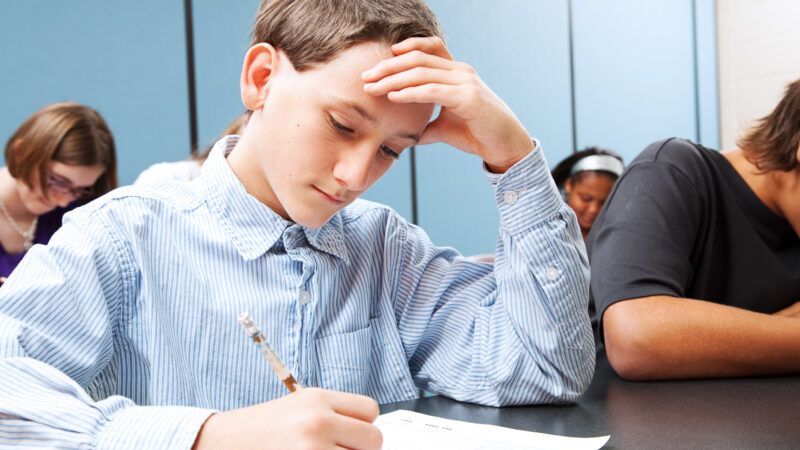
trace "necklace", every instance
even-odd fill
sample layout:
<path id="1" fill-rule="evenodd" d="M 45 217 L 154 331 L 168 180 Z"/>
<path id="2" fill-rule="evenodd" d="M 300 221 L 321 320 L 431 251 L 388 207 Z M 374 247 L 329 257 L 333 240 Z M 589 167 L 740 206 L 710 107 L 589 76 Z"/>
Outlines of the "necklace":
<path id="1" fill-rule="evenodd" d="M 0 199 L 0 210 L 6 218 L 13 229 L 24 238 L 23 245 L 25 251 L 29 250 L 33 244 L 33 240 L 38 221 L 38 216 L 34 218 L 34 219 L 28 230 L 23 230 L 9 212 L 4 202 Z"/>

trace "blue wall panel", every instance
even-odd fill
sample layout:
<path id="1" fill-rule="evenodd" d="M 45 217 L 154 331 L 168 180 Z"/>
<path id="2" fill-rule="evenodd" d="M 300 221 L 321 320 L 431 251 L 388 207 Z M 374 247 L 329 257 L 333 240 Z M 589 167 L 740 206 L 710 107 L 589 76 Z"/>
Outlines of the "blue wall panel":
<path id="1" fill-rule="evenodd" d="M 693 1 L 687 0 L 573 0 L 573 17 L 577 139 L 578 147 L 597 145 L 613 149 L 621 153 L 628 162 L 652 141 L 672 136 L 697 139 L 694 73 L 693 32 Z"/>
<path id="2" fill-rule="evenodd" d="M 541 140 L 549 163 L 553 165 L 572 152 L 567 0 L 510 0 L 495 2 L 479 0 L 459 1 L 437 0 L 428 2 L 438 16 L 445 30 L 449 47 L 455 58 L 471 64 L 490 87 L 509 104 L 531 134 Z M 441 144 L 419 147 L 418 160 L 419 221 L 437 245 L 453 246 L 465 254 L 493 252 L 499 225 L 493 190 L 486 180 L 480 159 Z"/>
<path id="3" fill-rule="evenodd" d="M 217 0 L 193 0 L 193 24 L 195 51 L 195 77 L 197 96 L 198 141 L 201 150 L 212 143 L 226 127 L 228 123 L 244 111 L 240 95 L 239 81 L 245 53 L 249 47 L 251 27 L 259 4 L 259 0 L 242 0 L 227 2 L 221 2 Z"/>
<path id="4" fill-rule="evenodd" d="M 698 142 L 712 149 L 719 149 L 720 142 L 719 115 L 717 55 L 717 37 L 715 0 L 695 0 L 695 22 L 697 37 L 697 44 L 698 106 L 699 118 L 698 122 L 699 128 Z"/>
<path id="5" fill-rule="evenodd" d="M 0 2 L 0 58 L 2 65 L 0 72 L 0 133 L 3 143 L 25 118 L 44 105 L 58 101 L 71 100 L 85 103 L 99 110 L 107 120 L 116 138 L 121 183 L 129 183 L 151 162 L 186 158 L 189 148 L 186 64 L 182 0 L 141 0 L 134 3 L 99 0 L 69 1 L 26 0 Z"/>

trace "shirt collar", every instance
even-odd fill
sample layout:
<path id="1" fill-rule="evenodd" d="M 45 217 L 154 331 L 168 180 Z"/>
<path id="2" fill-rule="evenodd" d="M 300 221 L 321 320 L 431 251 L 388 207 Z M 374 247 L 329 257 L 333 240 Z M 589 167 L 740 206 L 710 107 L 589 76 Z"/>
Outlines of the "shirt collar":
<path id="1" fill-rule="evenodd" d="M 206 189 L 211 211 L 216 215 L 224 230 L 244 259 L 251 260 L 258 258 L 280 241 L 286 229 L 295 224 L 282 218 L 270 208 L 245 191 L 245 188 L 233 172 L 226 159 L 239 140 L 239 136 L 227 136 L 216 143 L 202 169 L 201 180 Z M 319 250 L 346 260 L 347 254 L 344 239 L 343 224 L 339 211 L 326 224 L 317 229 L 301 227 L 309 244 Z"/>

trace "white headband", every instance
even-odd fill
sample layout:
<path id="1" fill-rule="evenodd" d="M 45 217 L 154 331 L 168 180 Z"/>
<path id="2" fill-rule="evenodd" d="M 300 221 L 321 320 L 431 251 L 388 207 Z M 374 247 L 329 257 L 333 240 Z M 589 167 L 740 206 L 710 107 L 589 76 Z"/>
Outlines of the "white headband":
<path id="1" fill-rule="evenodd" d="M 624 169 L 623 163 L 618 159 L 612 156 L 606 155 L 593 155 L 584 158 L 577 162 L 572 168 L 569 175 L 573 175 L 576 173 L 586 171 L 602 171 L 611 173 L 617 176 L 617 177 L 621 175 Z"/>

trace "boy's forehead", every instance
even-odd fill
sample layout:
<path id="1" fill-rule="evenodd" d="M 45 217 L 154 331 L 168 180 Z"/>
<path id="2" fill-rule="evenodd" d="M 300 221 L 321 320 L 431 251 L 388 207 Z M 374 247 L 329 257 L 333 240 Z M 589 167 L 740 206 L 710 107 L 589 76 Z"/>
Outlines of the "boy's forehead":
<path id="1" fill-rule="evenodd" d="M 353 46 L 343 51 L 335 58 L 323 66 L 348 76 L 354 74 L 359 81 L 363 72 L 373 67 L 381 61 L 394 57 L 389 46 L 385 44 L 376 42 L 365 42 Z"/>
<path id="2" fill-rule="evenodd" d="M 309 70 L 309 75 L 317 79 L 326 88 L 314 90 L 311 94 L 331 105 L 345 108 L 360 116 L 369 122 L 375 123 L 384 121 L 403 120 L 406 129 L 413 123 L 421 128 L 428 122 L 433 111 L 433 105 L 413 104 L 401 104 L 390 102 L 385 96 L 375 97 L 365 92 L 362 77 L 363 72 L 372 68 L 380 62 L 393 57 L 389 46 L 382 43 L 368 42 L 353 46 L 342 52 L 332 61 Z M 420 130 L 407 130 L 407 135 L 418 135 Z"/>

